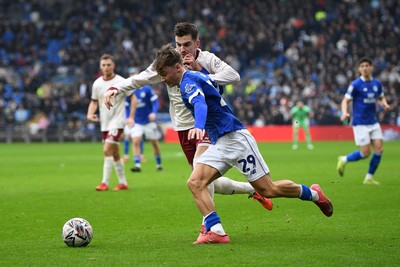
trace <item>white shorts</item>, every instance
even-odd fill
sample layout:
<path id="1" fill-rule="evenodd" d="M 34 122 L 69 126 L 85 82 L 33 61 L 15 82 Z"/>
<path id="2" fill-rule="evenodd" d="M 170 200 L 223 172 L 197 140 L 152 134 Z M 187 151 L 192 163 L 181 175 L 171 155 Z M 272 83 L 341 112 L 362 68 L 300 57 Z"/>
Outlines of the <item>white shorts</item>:
<path id="1" fill-rule="evenodd" d="M 159 129 L 158 128 L 156 123 L 155 122 L 151 122 L 145 125 L 137 124 L 135 124 L 131 129 L 131 130 L 130 134 L 132 138 L 139 137 L 145 135 L 145 138 L 148 140 L 158 140 L 161 138 L 161 134 Z"/>
<path id="2" fill-rule="evenodd" d="M 126 124 L 124 127 L 124 132 L 123 132 L 125 137 L 128 136 L 130 136 L 130 134 L 132 127 L 130 127 L 130 126 Z"/>
<path id="3" fill-rule="evenodd" d="M 379 123 L 376 123 L 372 125 L 361 125 L 353 126 L 353 131 L 354 135 L 355 143 L 358 146 L 363 146 L 371 143 L 371 140 L 383 140 L 383 134 Z"/>
<path id="4" fill-rule="evenodd" d="M 248 130 L 241 130 L 237 131 L 231 132 L 219 138 L 215 144 L 210 146 L 198 159 L 197 163 L 202 163 L 210 166 L 216 169 L 223 175 L 232 167 L 236 167 L 246 178 L 250 182 L 256 181 L 256 180 L 269 173 L 269 169 L 262 156 L 259 150 L 255 139 L 249 132 Z"/>

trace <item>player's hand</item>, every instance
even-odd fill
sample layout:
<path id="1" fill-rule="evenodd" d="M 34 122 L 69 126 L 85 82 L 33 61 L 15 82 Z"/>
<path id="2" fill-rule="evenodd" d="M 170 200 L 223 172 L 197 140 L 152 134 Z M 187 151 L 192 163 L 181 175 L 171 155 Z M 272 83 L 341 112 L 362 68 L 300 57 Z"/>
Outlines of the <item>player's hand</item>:
<path id="1" fill-rule="evenodd" d="M 129 117 L 128 119 L 127 117 L 126 124 L 130 127 L 134 127 L 135 123 L 134 118 Z"/>
<path id="2" fill-rule="evenodd" d="M 194 129 L 190 129 L 188 133 L 188 140 L 193 140 L 191 139 L 199 140 L 203 138 L 205 131 L 198 128 L 192 128 Z"/>
<path id="3" fill-rule="evenodd" d="M 350 118 L 350 114 L 348 113 L 343 113 L 340 118 L 341 120 L 342 121 L 343 121 Z"/>
<path id="4" fill-rule="evenodd" d="M 98 118 L 97 114 L 87 114 L 87 119 L 90 121 L 95 122 L 99 122 L 99 116 Z"/>
<path id="5" fill-rule="evenodd" d="M 383 104 L 382 105 L 383 109 L 386 111 L 390 110 L 391 108 L 389 104 L 385 103 Z"/>
<path id="6" fill-rule="evenodd" d="M 107 109 L 109 109 L 113 106 L 111 102 L 111 98 L 117 96 L 118 94 L 118 89 L 114 87 L 110 87 L 105 93 L 103 99 L 104 104 L 106 105 Z"/>
<path id="7" fill-rule="evenodd" d="M 186 54 L 183 59 L 183 64 L 187 69 L 196 71 L 200 71 L 202 68 L 202 67 L 196 60 L 192 54 Z"/>
<path id="8" fill-rule="evenodd" d="M 155 121 L 156 117 L 156 114 L 154 113 L 150 113 L 148 116 L 149 120 L 151 121 Z"/>

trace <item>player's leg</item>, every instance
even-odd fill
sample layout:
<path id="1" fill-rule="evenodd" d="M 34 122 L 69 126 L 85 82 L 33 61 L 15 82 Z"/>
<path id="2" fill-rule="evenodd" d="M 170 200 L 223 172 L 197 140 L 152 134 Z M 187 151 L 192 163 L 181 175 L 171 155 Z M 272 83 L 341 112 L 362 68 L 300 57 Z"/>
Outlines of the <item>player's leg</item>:
<path id="1" fill-rule="evenodd" d="M 142 139 L 142 137 L 140 136 L 137 136 L 133 137 L 133 142 L 134 166 L 135 167 L 131 168 L 131 171 L 138 172 L 142 171 L 141 170 L 141 166 L 140 151 L 140 143 Z"/>
<path id="2" fill-rule="evenodd" d="M 202 143 L 201 141 L 196 144 L 195 145 L 196 149 L 192 160 L 193 164 L 193 168 L 196 166 L 198 158 L 206 151 L 210 144 L 206 142 Z M 212 199 L 214 199 L 215 189 L 214 182 L 216 181 L 212 181 L 208 186 L 208 190 L 210 195 Z M 204 220 L 203 223 L 202 225 L 204 225 Z"/>
<path id="3" fill-rule="evenodd" d="M 114 153 L 113 160 L 114 158 L 114 167 L 116 171 L 118 180 L 118 184 L 113 190 L 115 191 L 124 190 L 128 189 L 128 185 L 125 173 L 124 164 L 122 160 L 121 159 L 120 154 L 119 143 L 115 143 L 111 145 Z"/>
<path id="4" fill-rule="evenodd" d="M 153 147 L 155 161 L 156 163 L 156 168 L 159 172 L 160 171 L 162 170 L 162 166 L 161 155 L 160 148 L 158 140 L 151 140 L 151 143 Z"/>
<path id="5" fill-rule="evenodd" d="M 292 146 L 293 150 L 297 150 L 298 148 L 298 139 L 299 123 L 297 121 L 293 120 L 292 128 L 293 132 L 293 142 Z"/>
<path id="6" fill-rule="evenodd" d="M 123 161 L 121 159 L 119 144 L 123 129 L 116 129 L 108 132 L 108 137 L 106 141 L 107 145 L 107 154 L 111 154 L 113 159 L 113 165 L 116 171 L 118 180 L 118 185 L 114 189 L 114 191 L 116 191 L 128 189 L 128 185 L 125 174 Z"/>
<path id="7" fill-rule="evenodd" d="M 145 163 L 146 161 L 146 159 L 144 155 L 144 140 L 143 137 L 140 143 L 140 157 L 141 163 Z"/>
<path id="8" fill-rule="evenodd" d="M 345 165 L 349 162 L 354 162 L 369 157 L 370 153 L 370 143 L 371 141 L 370 136 L 368 130 L 366 126 L 354 126 L 353 129 L 355 143 L 359 148 L 359 150 L 354 151 L 344 156 L 338 156 L 337 170 L 340 176 L 343 176 L 344 174 Z"/>
<path id="9" fill-rule="evenodd" d="M 123 161 L 124 163 L 128 161 L 129 159 L 130 140 L 130 127 L 127 125 L 125 125 L 124 130 L 124 152 Z"/>
<path id="10" fill-rule="evenodd" d="M 194 169 L 188 181 L 188 186 L 192 194 L 198 208 L 204 217 L 205 233 L 201 234 L 198 238 L 193 244 L 227 243 L 230 242 L 229 238 L 226 234 L 223 228 L 219 217 L 215 209 L 214 203 L 209 193 L 207 188 L 208 184 L 220 176 L 220 173 L 214 168 L 204 164 L 198 163 Z"/>
<path id="11" fill-rule="evenodd" d="M 150 140 L 153 147 L 155 161 L 156 163 L 156 169 L 159 171 L 163 170 L 162 169 L 161 158 L 161 153 L 159 143 L 159 141 L 158 141 L 161 137 L 161 135 L 155 122 L 151 122 L 144 126 L 144 133 L 147 140 Z"/>
<path id="12" fill-rule="evenodd" d="M 372 138 L 371 144 L 373 148 L 373 153 L 369 163 L 369 167 L 368 171 L 364 180 L 364 184 L 371 185 L 380 185 L 380 182 L 376 181 L 373 177 L 380 163 L 383 151 L 383 134 L 379 124 L 375 124 L 377 125 L 372 126 L 371 133 L 371 140 Z"/>
<path id="13" fill-rule="evenodd" d="M 307 146 L 308 149 L 312 150 L 314 148 L 312 144 L 310 131 L 309 128 L 309 122 L 307 121 L 305 121 L 302 126 L 305 134 Z"/>
<path id="14" fill-rule="evenodd" d="M 131 129 L 131 133 L 130 133 L 132 141 L 133 159 L 134 163 L 134 167 L 130 168 L 132 172 L 140 172 L 141 170 L 141 159 L 140 157 L 141 153 L 140 144 L 142 140 L 143 134 L 143 126 L 139 124 L 135 124 L 135 126 Z"/>
<path id="15" fill-rule="evenodd" d="M 223 152 L 230 156 L 226 156 L 225 160 L 236 159 L 234 166 L 242 173 L 260 195 L 267 198 L 283 197 L 292 198 L 299 198 L 303 200 L 307 200 L 312 201 L 317 204 L 326 216 L 331 216 L 333 212 L 333 206 L 323 193 L 319 185 L 313 185 L 310 187 L 303 185 L 297 184 L 290 180 L 284 180 L 273 182 L 270 176 L 270 172 L 268 167 L 260 152 L 256 141 L 252 135 L 247 131 L 240 131 L 227 134 L 221 139 L 223 142 L 226 137 L 230 143 L 235 142 L 235 145 L 230 145 L 230 148 Z M 213 165 L 223 174 L 225 170 L 217 164 Z M 210 152 L 216 153 L 215 150 Z"/>
<path id="16" fill-rule="evenodd" d="M 101 184 L 95 188 L 98 191 L 104 191 L 108 190 L 108 186 L 109 184 L 113 166 L 113 156 L 111 150 L 110 148 L 109 150 L 109 146 L 108 142 L 104 142 L 103 145 L 103 153 L 104 157 L 103 162 L 103 175 Z"/>
<path id="17" fill-rule="evenodd" d="M 302 184 L 297 184 L 290 180 L 282 180 L 273 182 L 271 178 L 269 173 L 258 179 L 251 182 L 252 185 L 262 196 L 270 198 L 282 197 L 291 198 L 300 198 L 301 200 L 310 201 L 314 202 L 327 217 L 330 217 L 333 213 L 333 206 L 328 198 L 327 198 L 318 184 L 315 184 L 310 187 Z"/>

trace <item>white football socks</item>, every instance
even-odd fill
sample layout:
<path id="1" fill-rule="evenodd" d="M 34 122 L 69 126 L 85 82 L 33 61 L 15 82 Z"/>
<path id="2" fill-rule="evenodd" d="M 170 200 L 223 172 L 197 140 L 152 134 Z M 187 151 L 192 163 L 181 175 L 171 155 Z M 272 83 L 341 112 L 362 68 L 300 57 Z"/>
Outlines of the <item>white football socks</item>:
<path id="1" fill-rule="evenodd" d="M 214 189 L 215 193 L 226 195 L 237 194 L 251 194 L 255 192 L 254 188 L 247 182 L 241 182 L 235 181 L 226 177 L 221 177 L 213 181 L 214 185 Z"/>
<path id="2" fill-rule="evenodd" d="M 114 161 L 114 165 L 117 175 L 119 183 L 120 184 L 128 185 L 127 184 L 127 182 L 124 170 L 124 165 L 122 161 L 123 160 L 118 160 L 120 161 Z"/>
<path id="3" fill-rule="evenodd" d="M 104 183 L 107 185 L 109 184 L 112 171 L 113 167 L 113 163 L 114 161 L 112 156 L 106 156 L 108 157 L 104 157 L 103 170 L 103 176 L 102 183 Z"/>

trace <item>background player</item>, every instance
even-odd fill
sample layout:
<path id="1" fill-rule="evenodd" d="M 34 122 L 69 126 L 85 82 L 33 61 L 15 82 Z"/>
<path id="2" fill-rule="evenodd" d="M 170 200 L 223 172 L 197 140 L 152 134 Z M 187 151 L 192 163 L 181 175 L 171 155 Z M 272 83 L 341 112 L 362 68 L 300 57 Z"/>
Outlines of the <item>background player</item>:
<path id="1" fill-rule="evenodd" d="M 127 122 L 124 128 L 124 151 L 123 162 L 126 163 L 129 159 L 130 150 L 131 136 L 130 137 L 131 130 L 133 126 L 130 126 L 129 124 L 134 125 L 134 121 L 130 123 L 128 123 L 128 120 L 130 116 L 131 112 L 131 97 L 126 97 L 125 100 L 125 111 Z M 147 161 L 146 160 L 143 153 L 144 153 L 144 143 L 143 138 L 140 144 L 140 160 L 142 163 Z M 131 76 L 138 73 L 138 68 L 134 67 L 130 67 L 129 70 L 129 76 Z M 132 96 L 132 100 L 136 101 L 135 107 L 137 105 L 137 101 L 136 97 L 133 93 Z M 134 119 L 134 115 L 133 113 L 133 117 Z M 133 160 L 134 162 L 134 158 L 132 158 Z"/>
<path id="2" fill-rule="evenodd" d="M 312 150 L 313 146 L 311 141 L 311 137 L 309 129 L 309 117 L 311 110 L 308 106 L 304 105 L 303 101 L 298 101 L 294 107 L 290 110 L 290 114 L 292 117 L 293 139 L 293 143 L 292 147 L 294 151 L 298 149 L 298 137 L 299 127 L 303 128 L 305 134 L 307 146 L 308 149 Z"/>
<path id="3" fill-rule="evenodd" d="M 115 73 L 115 60 L 110 54 L 103 54 L 100 59 L 100 68 L 102 75 L 93 82 L 91 101 L 88 108 L 87 115 L 87 119 L 94 122 L 100 122 L 103 145 L 104 162 L 103 165 L 103 176 L 101 184 L 95 188 L 99 191 L 107 191 L 110 180 L 111 174 L 114 165 L 118 179 L 118 184 L 114 189 L 115 191 L 128 189 L 128 185 L 125 174 L 124 165 L 120 157 L 119 144 L 120 139 L 125 123 L 125 112 L 124 114 L 125 97 L 132 94 L 127 92 L 119 94 L 115 99 L 113 110 L 109 110 L 103 105 L 99 106 L 98 101 L 102 103 L 104 94 L 109 87 L 118 82 L 124 79 L 124 78 Z M 98 106 L 100 118 L 96 114 Z M 131 110 L 135 110 L 134 105 Z"/>
<path id="4" fill-rule="evenodd" d="M 155 161 L 157 170 L 160 171 L 162 170 L 160 146 L 159 141 L 161 134 L 155 121 L 159 106 L 158 96 L 154 92 L 151 86 L 147 85 L 133 91 L 137 99 L 137 106 L 134 118 L 135 124 L 130 133 L 133 142 L 134 166 L 130 171 L 137 172 L 141 172 L 141 144 L 143 141 L 143 134 L 147 140 L 150 140 L 153 147 Z"/>
<path id="5" fill-rule="evenodd" d="M 353 110 L 352 123 L 355 142 L 359 149 L 345 156 L 339 156 L 337 166 L 337 170 L 340 176 L 344 176 L 344 170 L 346 162 L 352 162 L 368 158 L 371 152 L 370 147 L 371 145 L 374 151 L 370 161 L 368 170 L 363 183 L 369 185 L 379 185 L 381 183 L 372 178 L 378 167 L 381 160 L 383 149 L 383 134 L 376 115 L 376 104 L 379 103 L 385 110 L 389 110 L 390 108 L 384 95 L 382 84 L 376 78 L 372 77 L 373 68 L 371 59 L 363 58 L 358 62 L 358 70 L 361 76 L 352 82 L 348 88 L 341 104 L 341 120 L 343 121 L 349 118 L 348 105 L 352 100 L 353 104 Z"/>

